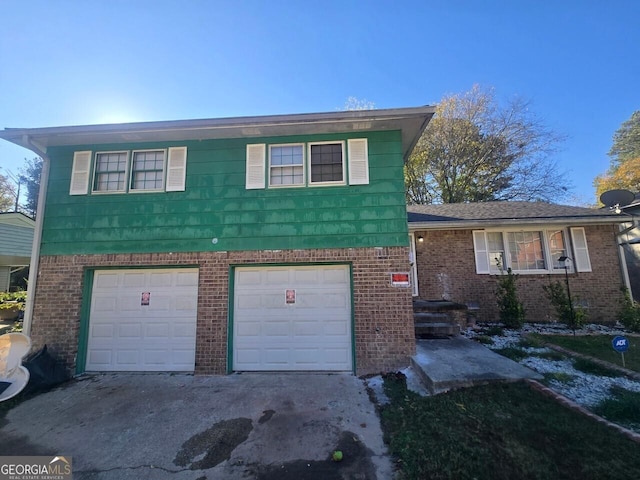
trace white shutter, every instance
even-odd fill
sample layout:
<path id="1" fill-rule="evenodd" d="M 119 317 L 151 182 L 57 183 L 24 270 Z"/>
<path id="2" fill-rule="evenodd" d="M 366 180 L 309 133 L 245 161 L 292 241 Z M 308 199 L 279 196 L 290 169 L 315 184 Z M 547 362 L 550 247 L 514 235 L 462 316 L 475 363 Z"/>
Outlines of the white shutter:
<path id="1" fill-rule="evenodd" d="M 88 192 L 90 172 L 92 153 L 91 151 L 78 151 L 74 153 L 72 170 L 69 195 L 86 195 Z"/>
<path id="2" fill-rule="evenodd" d="M 368 148 L 367 139 L 348 139 L 348 146 L 349 170 L 349 185 L 369 184 L 369 173 Z"/>
<path id="3" fill-rule="evenodd" d="M 488 251 L 485 233 L 484 231 L 473 231 L 473 238 L 475 257 L 476 269 L 476 273 L 481 274 L 490 274 L 490 268 L 488 255 Z"/>
<path id="4" fill-rule="evenodd" d="M 585 230 L 583 227 L 573 227 L 570 229 L 574 251 L 574 262 L 577 272 L 591 272 L 592 270 L 587 246 Z"/>
<path id="5" fill-rule="evenodd" d="M 172 147 L 168 149 L 167 176 L 165 189 L 167 192 L 172 191 L 184 191 L 186 182 L 187 149 L 187 147 Z"/>
<path id="6" fill-rule="evenodd" d="M 248 144 L 246 151 L 246 189 L 265 189 L 265 172 L 266 150 L 266 144 Z"/>

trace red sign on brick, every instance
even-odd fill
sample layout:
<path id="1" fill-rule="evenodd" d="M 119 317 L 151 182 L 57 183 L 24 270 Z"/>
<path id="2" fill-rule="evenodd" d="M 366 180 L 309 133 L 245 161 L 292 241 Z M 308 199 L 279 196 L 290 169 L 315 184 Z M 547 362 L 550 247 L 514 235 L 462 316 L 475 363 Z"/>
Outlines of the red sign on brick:
<path id="1" fill-rule="evenodd" d="M 410 286 L 410 277 L 409 273 L 401 272 L 397 273 L 391 273 L 391 284 L 394 286 Z"/>

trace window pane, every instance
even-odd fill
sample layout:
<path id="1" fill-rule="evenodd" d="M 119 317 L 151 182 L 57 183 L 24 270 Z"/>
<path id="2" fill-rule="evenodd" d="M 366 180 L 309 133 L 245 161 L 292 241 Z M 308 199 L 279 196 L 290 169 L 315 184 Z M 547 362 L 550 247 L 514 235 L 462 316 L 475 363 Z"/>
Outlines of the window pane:
<path id="1" fill-rule="evenodd" d="M 554 269 L 564 269 L 564 262 L 559 262 L 558 259 L 559 257 L 567 255 L 567 251 L 565 246 L 564 233 L 561 229 L 556 231 L 548 231 L 549 241 L 549 251 L 551 256 Z"/>
<path id="2" fill-rule="evenodd" d="M 271 172 L 270 185 L 299 185 L 303 183 L 303 166 L 294 166 L 290 167 L 288 166 L 280 167 L 276 166 L 271 168 Z"/>
<path id="3" fill-rule="evenodd" d="M 311 183 L 328 182 L 339 182 L 343 181 L 343 162 L 342 143 L 332 144 L 311 145 Z"/>
<path id="4" fill-rule="evenodd" d="M 164 173 L 164 151 L 160 150 L 156 151 L 134 152 L 132 163 L 131 190 L 157 190 L 162 189 Z"/>
<path id="5" fill-rule="evenodd" d="M 546 269 L 542 244 L 542 232 L 507 232 L 510 256 L 512 270 L 533 270 Z"/>
<path id="6" fill-rule="evenodd" d="M 93 191 L 123 191 L 125 187 L 125 179 L 127 156 L 127 152 L 111 152 L 109 153 L 100 153 L 96 154 L 95 174 Z"/>
<path id="7" fill-rule="evenodd" d="M 271 166 L 290 165 L 303 165 L 303 145 L 291 145 L 289 146 L 274 146 L 270 147 L 271 157 Z"/>
<path id="8" fill-rule="evenodd" d="M 501 232 L 487 232 L 487 238 L 489 257 L 490 271 L 498 274 L 501 270 L 506 271 L 503 240 Z"/>

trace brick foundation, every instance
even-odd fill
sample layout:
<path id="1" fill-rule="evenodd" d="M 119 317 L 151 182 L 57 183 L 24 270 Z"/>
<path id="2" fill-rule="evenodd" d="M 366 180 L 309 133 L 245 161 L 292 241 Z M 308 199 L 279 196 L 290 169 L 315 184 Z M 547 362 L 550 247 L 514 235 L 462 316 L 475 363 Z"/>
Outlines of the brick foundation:
<path id="1" fill-rule="evenodd" d="M 389 272 L 410 270 L 408 247 L 226 252 L 44 256 L 40 260 L 31 335 L 34 348 L 40 348 L 43 343 L 74 372 L 77 353 L 85 270 L 104 267 L 182 266 L 187 265 L 199 267 L 199 285 L 196 345 L 196 374 L 222 374 L 227 372 L 227 342 L 229 279 L 230 266 L 248 264 L 278 264 L 350 262 L 353 270 L 353 292 L 356 371 L 359 375 L 393 370 L 408 365 L 409 357 L 415 354 L 415 343 L 412 314 L 411 289 L 391 287 Z"/>
<path id="2" fill-rule="evenodd" d="M 419 298 L 430 300 L 446 298 L 459 303 L 477 302 L 480 308 L 475 317 L 480 321 L 498 321 L 499 315 L 495 296 L 496 280 L 494 275 L 476 275 L 472 230 L 416 231 L 416 237 L 422 236 L 424 240 L 416 243 L 416 256 L 418 272 Z M 622 298 L 620 288 L 622 284 L 620 261 L 617 252 L 616 227 L 612 225 L 586 226 L 585 230 L 592 271 L 570 274 L 569 279 L 572 296 L 577 303 L 587 305 L 587 321 L 595 323 L 614 323 Z M 563 272 L 559 274 L 520 274 L 517 283 L 518 294 L 526 309 L 526 319 L 530 322 L 555 321 L 555 312 L 541 287 L 552 281 L 558 280 L 564 283 L 565 279 Z"/>

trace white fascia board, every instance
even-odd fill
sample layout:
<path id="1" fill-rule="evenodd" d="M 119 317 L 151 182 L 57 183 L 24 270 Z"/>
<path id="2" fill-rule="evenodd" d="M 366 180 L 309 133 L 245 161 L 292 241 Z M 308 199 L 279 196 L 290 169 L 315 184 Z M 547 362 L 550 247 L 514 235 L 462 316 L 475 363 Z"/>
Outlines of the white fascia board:
<path id="1" fill-rule="evenodd" d="M 505 226 L 514 226 L 527 228 L 533 226 L 556 225 L 601 225 L 621 223 L 625 222 L 624 218 L 616 217 L 564 217 L 560 218 L 532 219 L 486 220 L 478 220 L 462 222 L 458 221 L 408 222 L 409 231 L 440 230 L 499 228 Z"/>

